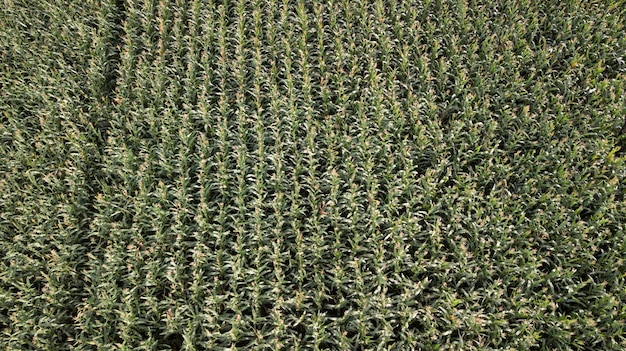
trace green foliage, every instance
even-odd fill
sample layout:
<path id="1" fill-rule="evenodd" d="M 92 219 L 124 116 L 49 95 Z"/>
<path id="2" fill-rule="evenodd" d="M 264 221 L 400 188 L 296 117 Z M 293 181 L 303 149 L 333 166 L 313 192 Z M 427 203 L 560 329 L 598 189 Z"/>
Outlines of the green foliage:
<path id="1" fill-rule="evenodd" d="M 326 2 L 243 0 L 221 2 L 193 0 L 6 1 L 0 13 L 0 348 L 6 350 L 237 350 L 418 350 L 622 350 L 626 348 L 626 198 L 626 164 L 616 136 L 626 113 L 626 11 L 620 1 L 332 1 Z"/>

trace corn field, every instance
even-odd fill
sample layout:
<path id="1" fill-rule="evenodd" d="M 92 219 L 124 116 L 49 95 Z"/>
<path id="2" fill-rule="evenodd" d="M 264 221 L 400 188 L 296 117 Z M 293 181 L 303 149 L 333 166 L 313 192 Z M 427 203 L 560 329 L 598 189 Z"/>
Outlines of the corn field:
<path id="1" fill-rule="evenodd" d="M 0 350 L 626 350 L 626 145 L 620 132 L 626 116 L 626 5 L 623 1 L 437 0 L 331 0 L 320 2 L 297 0 L 3 0 L 0 14 Z"/>

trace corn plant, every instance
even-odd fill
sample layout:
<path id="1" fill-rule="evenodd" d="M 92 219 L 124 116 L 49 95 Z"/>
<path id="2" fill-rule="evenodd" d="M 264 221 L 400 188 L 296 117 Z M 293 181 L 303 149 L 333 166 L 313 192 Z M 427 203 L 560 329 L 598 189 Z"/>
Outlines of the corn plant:
<path id="1" fill-rule="evenodd" d="M 626 111 L 626 11 L 621 1 L 528 1 L 398 0 L 350 1 L 184 0 L 6 1 L 0 12 L 0 344 L 2 350 L 496 350 L 625 350 L 626 296 L 626 198 L 623 118 Z"/>

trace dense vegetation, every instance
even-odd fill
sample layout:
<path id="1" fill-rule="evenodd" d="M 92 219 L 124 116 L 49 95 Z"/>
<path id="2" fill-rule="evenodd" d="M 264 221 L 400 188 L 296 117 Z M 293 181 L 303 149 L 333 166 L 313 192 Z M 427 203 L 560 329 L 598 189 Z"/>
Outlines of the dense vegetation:
<path id="1" fill-rule="evenodd" d="M 5 0 L 0 12 L 0 350 L 309 350 L 626 350 L 626 164 L 617 135 L 626 115 L 626 6 L 623 1 L 462 1 L 332 0 L 327 2 L 247 0 L 217 2 L 210 0 Z"/>

